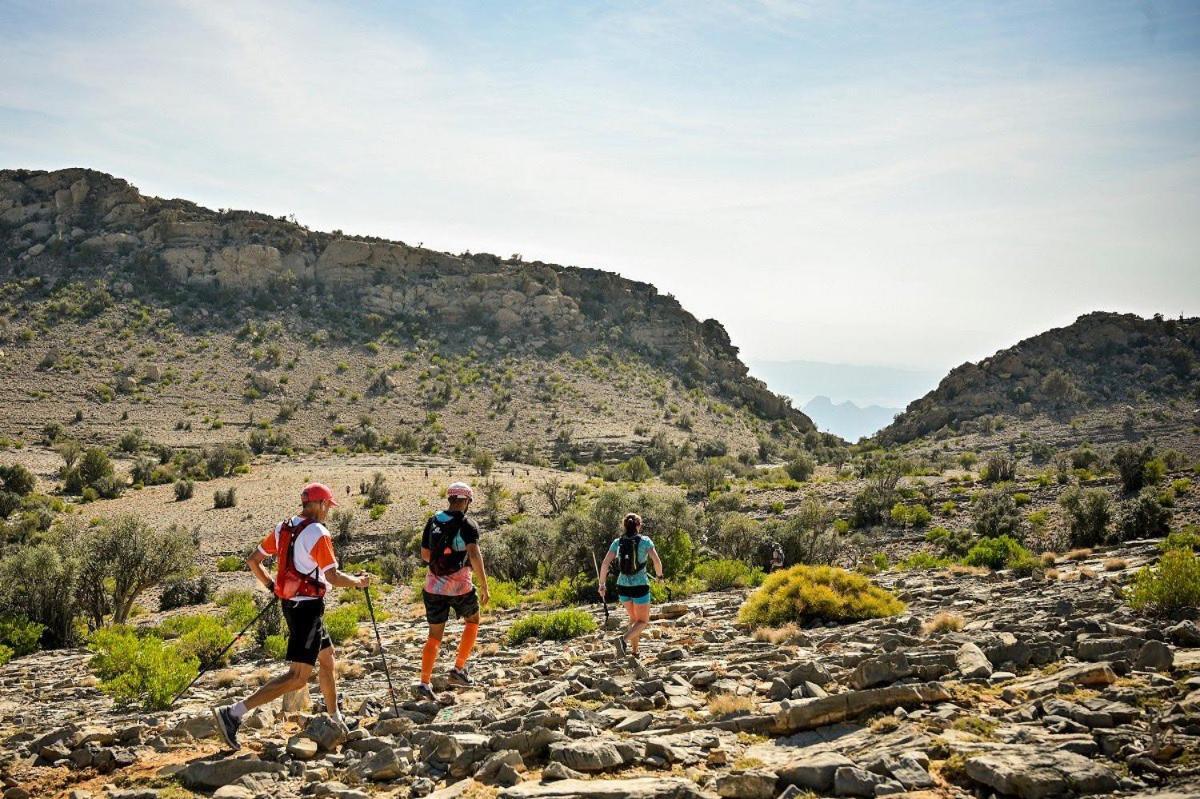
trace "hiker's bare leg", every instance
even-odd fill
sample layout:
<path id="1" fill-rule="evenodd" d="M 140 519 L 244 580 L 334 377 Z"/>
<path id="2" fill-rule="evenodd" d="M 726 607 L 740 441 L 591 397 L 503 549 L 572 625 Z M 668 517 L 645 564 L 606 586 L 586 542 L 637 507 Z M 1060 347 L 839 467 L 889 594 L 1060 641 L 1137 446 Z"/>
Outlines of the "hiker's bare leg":
<path id="1" fill-rule="evenodd" d="M 626 637 L 631 648 L 631 652 L 636 655 L 638 651 L 638 646 L 640 637 L 649 624 L 650 603 L 638 605 L 640 604 L 629 603 L 630 607 L 629 610 L 632 622 Z"/>
<path id="2" fill-rule="evenodd" d="M 284 674 L 274 678 L 263 685 L 248 698 L 244 701 L 247 709 L 252 709 L 267 703 L 285 694 L 306 686 L 313 670 L 313 665 L 293 662 L 289 664 L 288 671 Z"/>
<path id="3" fill-rule="evenodd" d="M 325 701 L 326 712 L 334 716 L 338 711 L 336 682 L 334 649 L 330 646 L 321 650 L 318 655 L 319 672 L 318 677 L 320 688 Z"/>

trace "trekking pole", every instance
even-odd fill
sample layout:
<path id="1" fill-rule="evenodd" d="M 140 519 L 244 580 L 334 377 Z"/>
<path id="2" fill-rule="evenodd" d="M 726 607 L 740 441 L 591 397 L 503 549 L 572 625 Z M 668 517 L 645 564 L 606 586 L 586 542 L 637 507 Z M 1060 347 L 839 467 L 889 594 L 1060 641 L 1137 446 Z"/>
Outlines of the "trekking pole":
<path id="1" fill-rule="evenodd" d="M 607 604 L 606 594 L 601 594 L 600 597 L 602 601 L 605 623 L 605 629 L 608 630 L 609 614 Z M 598 581 L 599 581 L 600 576 L 598 564 L 594 552 L 589 552 L 592 558 Z"/>
<path id="2" fill-rule="evenodd" d="M 389 689 L 389 693 L 392 701 L 395 717 L 399 718 L 398 706 L 385 655 L 379 630 L 375 616 L 369 588 L 363 588 L 366 599 L 366 603 L 377 641 L 380 651 L 381 659 Z"/>
<path id="3" fill-rule="evenodd" d="M 270 600 L 246 626 L 235 636 L 231 642 L 227 645 L 200 670 L 194 679 L 172 699 L 168 706 L 172 706 L 214 665 L 243 637 L 248 630 L 258 622 L 261 618 L 275 603 L 276 598 L 273 593 Z"/>

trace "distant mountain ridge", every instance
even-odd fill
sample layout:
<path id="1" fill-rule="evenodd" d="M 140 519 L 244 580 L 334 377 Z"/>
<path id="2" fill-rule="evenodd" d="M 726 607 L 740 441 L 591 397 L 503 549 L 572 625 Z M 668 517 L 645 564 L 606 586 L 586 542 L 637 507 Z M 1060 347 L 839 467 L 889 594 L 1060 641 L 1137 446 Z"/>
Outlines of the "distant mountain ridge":
<path id="1" fill-rule="evenodd" d="M 1081 409 L 1136 402 L 1143 398 L 1200 400 L 1200 318 L 1163 319 L 1162 315 L 1147 319 L 1134 314 L 1096 312 L 1079 317 L 1073 324 L 1034 336 L 979 362 L 966 363 L 952 370 L 932 391 L 914 402 L 877 436 L 883 444 L 904 443 L 945 428 L 956 429 L 983 416 L 1002 414 L 1026 417 L 1041 413 L 1065 415 Z"/>
<path id="2" fill-rule="evenodd" d="M 835 363 L 804 360 L 752 360 L 749 364 L 752 373 L 765 381 L 773 390 L 791 397 L 798 406 L 817 396 L 825 396 L 853 402 L 858 406 L 875 405 L 900 408 L 932 389 L 943 375 L 940 371 L 881 366 Z"/>
<path id="3" fill-rule="evenodd" d="M 480 352 L 494 359 L 525 353 L 546 357 L 608 348 L 638 355 L 693 388 L 747 409 L 763 419 L 790 422 L 799 433 L 814 429 L 809 419 L 748 372 L 722 325 L 714 319 L 700 321 L 657 288 L 604 271 L 469 253 L 454 255 L 376 238 L 313 231 L 289 220 L 246 211 L 211 210 L 187 201 L 144 196 L 128 182 L 97 171 L 76 168 L 54 171 L 0 170 L 0 282 L 39 277 L 46 286 L 65 281 L 96 280 L 126 286 L 141 297 L 160 290 L 204 307 L 220 309 L 250 303 L 272 312 L 318 304 L 323 314 L 339 314 L 337 328 L 359 326 L 373 335 L 383 331 L 399 339 Z"/>
<path id="4" fill-rule="evenodd" d="M 862 407 L 849 400 L 835 404 L 828 396 L 816 396 L 801 408 L 814 422 L 819 430 L 832 433 L 852 442 L 864 437 L 869 437 L 893 421 L 895 416 L 901 412 L 901 408 L 889 408 L 873 405 Z"/>

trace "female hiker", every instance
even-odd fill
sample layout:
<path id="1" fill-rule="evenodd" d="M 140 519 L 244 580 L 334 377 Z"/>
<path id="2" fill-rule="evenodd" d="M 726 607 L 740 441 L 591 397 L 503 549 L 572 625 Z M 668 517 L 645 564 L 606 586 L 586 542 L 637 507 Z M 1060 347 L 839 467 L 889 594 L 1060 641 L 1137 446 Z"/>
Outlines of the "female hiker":
<path id="1" fill-rule="evenodd" d="M 286 653 L 288 671 L 266 683 L 247 698 L 228 707 L 212 708 L 219 732 L 233 749 L 238 749 L 237 734 L 246 712 L 289 692 L 306 687 L 315 664 L 320 663 L 319 681 L 327 712 L 339 722 L 343 722 L 337 699 L 333 645 L 323 622 L 325 592 L 330 587 L 367 588 L 369 575 L 355 577 L 338 570 L 330 534 L 323 524 L 330 508 L 337 504 L 329 487 L 317 482 L 305 487 L 301 494 L 302 514 L 281 523 L 269 532 L 247 562 L 257 580 L 281 600 L 281 609 L 289 631 Z M 274 581 L 262 566 L 264 560 L 274 555 L 279 563 Z"/>
<path id="2" fill-rule="evenodd" d="M 624 656 L 628 652 L 637 658 L 640 636 L 649 624 L 651 601 L 649 579 L 646 569 L 647 561 L 653 562 L 657 579 L 664 577 L 662 564 L 651 538 L 641 535 L 642 518 L 634 513 L 629 513 L 623 519 L 623 533 L 618 539 L 613 541 L 601 565 L 599 576 L 599 593 L 603 599 L 606 595 L 606 583 L 609 568 L 614 559 L 618 561 L 617 593 L 619 601 L 623 604 L 629 616 L 630 626 L 614 643 L 619 655 Z"/>

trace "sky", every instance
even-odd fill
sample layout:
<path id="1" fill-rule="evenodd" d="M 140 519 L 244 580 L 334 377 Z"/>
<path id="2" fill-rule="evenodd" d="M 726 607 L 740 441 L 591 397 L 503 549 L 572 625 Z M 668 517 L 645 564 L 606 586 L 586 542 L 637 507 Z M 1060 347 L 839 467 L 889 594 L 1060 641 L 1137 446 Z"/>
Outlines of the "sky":
<path id="1" fill-rule="evenodd" d="M 943 371 L 1095 310 L 1200 315 L 1200 3 L 1146 1 L 875 2 L 871 0 L 671 0 L 663 2 L 308 2 L 297 0 L 64 2 L 59 0 L 0 0 L 0 168 L 91 167 L 123 177 L 148 194 L 296 217 L 310 228 L 376 235 L 453 252 L 488 252 L 615 271 L 674 295 L 697 317 L 721 320 L 746 360 L 807 360 Z"/>

